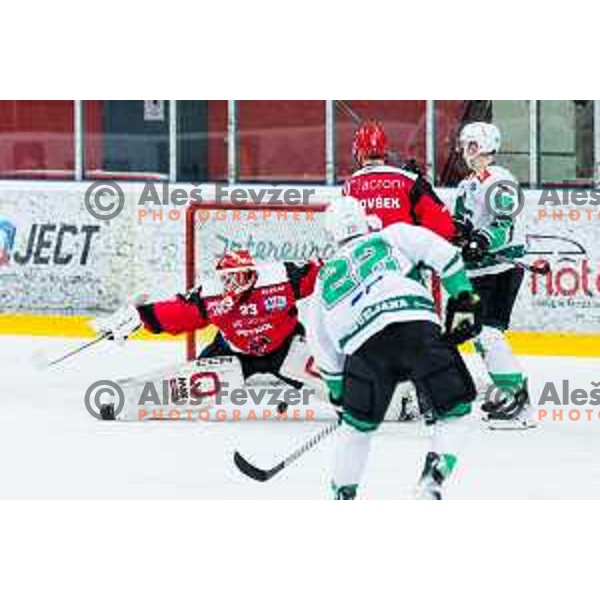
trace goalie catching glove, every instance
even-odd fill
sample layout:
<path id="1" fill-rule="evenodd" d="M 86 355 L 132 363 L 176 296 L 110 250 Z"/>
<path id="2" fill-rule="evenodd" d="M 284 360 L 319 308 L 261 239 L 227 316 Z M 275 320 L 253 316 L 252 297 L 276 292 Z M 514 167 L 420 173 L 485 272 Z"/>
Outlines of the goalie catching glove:
<path id="1" fill-rule="evenodd" d="M 142 327 L 142 321 L 135 305 L 130 304 L 125 306 L 108 316 L 95 319 L 91 324 L 92 328 L 100 335 L 107 335 L 109 340 L 115 341 L 122 344 L 129 336 Z"/>
<path id="2" fill-rule="evenodd" d="M 482 328 L 481 317 L 481 303 L 478 295 L 463 290 L 456 298 L 450 298 L 447 303 L 446 314 L 445 335 L 449 342 L 455 345 L 459 345 L 475 337 L 480 333 Z"/>

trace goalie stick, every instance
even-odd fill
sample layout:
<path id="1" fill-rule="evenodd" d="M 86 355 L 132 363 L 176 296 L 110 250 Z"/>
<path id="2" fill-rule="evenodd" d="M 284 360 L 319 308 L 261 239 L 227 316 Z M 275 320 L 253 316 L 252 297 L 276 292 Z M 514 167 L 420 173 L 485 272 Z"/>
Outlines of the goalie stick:
<path id="1" fill-rule="evenodd" d="M 289 466 L 299 458 L 323 440 L 336 431 L 341 424 L 341 420 L 338 419 L 328 425 L 319 432 L 309 439 L 300 447 L 269 469 L 262 469 L 254 465 L 248 461 L 236 450 L 234 454 L 234 462 L 238 469 L 245 475 L 250 478 L 260 482 L 266 482 L 272 478 L 285 468 Z"/>
<path id="2" fill-rule="evenodd" d="M 84 343 L 62 355 L 54 359 L 49 359 L 45 353 L 39 352 L 32 356 L 32 361 L 35 367 L 39 369 L 45 369 L 61 363 L 71 357 L 76 355 L 102 341 L 108 338 L 109 334 L 105 333 L 100 335 L 99 335 L 90 341 Z"/>

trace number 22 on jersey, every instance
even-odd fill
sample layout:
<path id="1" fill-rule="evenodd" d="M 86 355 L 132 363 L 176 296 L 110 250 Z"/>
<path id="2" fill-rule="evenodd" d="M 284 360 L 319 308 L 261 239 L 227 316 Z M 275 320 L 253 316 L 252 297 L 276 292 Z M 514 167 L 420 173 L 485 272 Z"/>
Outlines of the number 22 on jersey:
<path id="1" fill-rule="evenodd" d="M 318 275 L 322 278 L 323 300 L 327 308 L 331 308 L 341 302 L 356 291 L 363 282 L 375 272 L 384 271 L 402 271 L 401 263 L 393 256 L 391 246 L 379 235 L 374 235 L 365 241 L 357 244 L 350 252 L 348 256 L 336 258 L 328 262 Z"/>

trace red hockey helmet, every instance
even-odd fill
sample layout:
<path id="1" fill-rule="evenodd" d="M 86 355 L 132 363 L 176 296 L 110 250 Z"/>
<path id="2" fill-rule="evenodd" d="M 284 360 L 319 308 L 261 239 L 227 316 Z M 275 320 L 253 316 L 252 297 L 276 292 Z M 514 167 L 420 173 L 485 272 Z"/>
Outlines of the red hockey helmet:
<path id="1" fill-rule="evenodd" d="M 382 124 L 376 121 L 369 121 L 362 124 L 355 133 L 353 145 L 353 155 L 355 159 L 359 164 L 366 160 L 375 159 L 385 159 L 387 155 L 387 137 Z"/>
<path id="2" fill-rule="evenodd" d="M 256 282 L 257 278 L 257 274 L 254 268 L 254 262 L 252 256 L 248 250 L 241 249 L 228 251 L 224 255 L 218 262 L 216 267 L 218 271 L 224 271 L 221 275 L 225 291 L 229 293 L 239 294 L 252 288 Z"/>

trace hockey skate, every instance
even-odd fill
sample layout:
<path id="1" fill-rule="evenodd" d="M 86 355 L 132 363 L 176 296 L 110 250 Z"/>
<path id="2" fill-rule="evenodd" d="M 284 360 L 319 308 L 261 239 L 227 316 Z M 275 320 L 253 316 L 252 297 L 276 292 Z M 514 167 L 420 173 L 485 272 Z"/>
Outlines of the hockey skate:
<path id="1" fill-rule="evenodd" d="M 496 401 L 488 400 L 482 404 L 481 408 L 484 413 L 483 421 L 487 423 L 489 430 L 507 430 L 511 431 L 532 429 L 538 426 L 534 416 L 533 408 L 531 404 L 528 389 L 527 380 L 525 380 L 522 387 L 512 394 L 508 391 L 500 401 Z"/>
<path id="2" fill-rule="evenodd" d="M 440 455 L 434 452 L 429 452 L 426 456 L 424 468 L 415 492 L 415 499 L 420 500 L 443 500 L 442 487 L 443 483 L 452 470 L 456 461 L 455 457 L 448 455 Z"/>
<path id="3" fill-rule="evenodd" d="M 351 485 L 337 486 L 332 482 L 332 488 L 334 496 L 334 500 L 355 500 L 358 486 L 356 485 Z"/>

